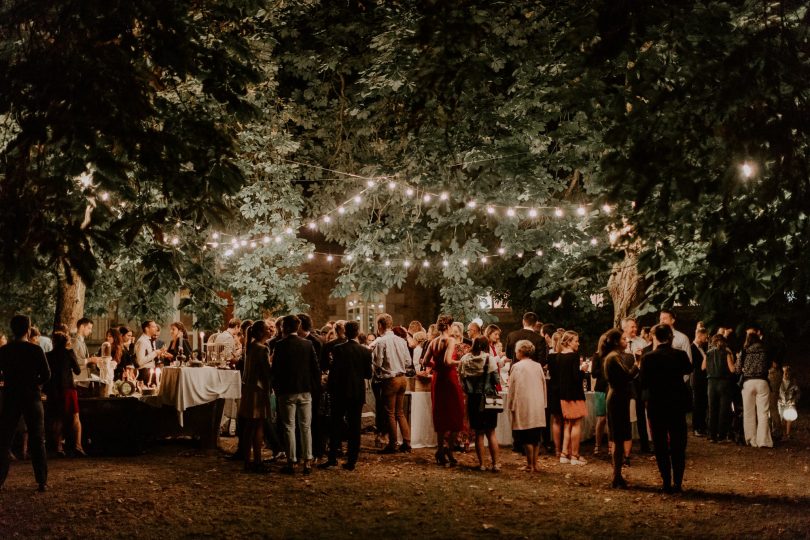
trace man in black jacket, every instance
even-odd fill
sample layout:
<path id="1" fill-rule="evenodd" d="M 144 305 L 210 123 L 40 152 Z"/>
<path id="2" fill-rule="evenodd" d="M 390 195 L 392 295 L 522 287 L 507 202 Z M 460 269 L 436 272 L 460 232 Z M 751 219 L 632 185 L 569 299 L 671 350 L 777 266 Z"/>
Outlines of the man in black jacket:
<path id="1" fill-rule="evenodd" d="M 365 380 L 372 377 L 372 367 L 371 351 L 358 343 L 359 325 L 356 321 L 350 321 L 345 324 L 346 342 L 332 348 L 332 361 L 329 373 L 328 386 L 332 408 L 329 455 L 327 462 L 321 464 L 322 469 L 337 465 L 337 451 L 341 444 L 344 425 L 348 425 L 348 457 L 342 468 L 353 471 L 358 458 L 360 445 L 362 408 L 365 402 Z"/>
<path id="2" fill-rule="evenodd" d="M 522 320 L 523 328 L 509 333 L 506 340 L 505 353 L 507 357 L 514 363 L 516 359 L 515 356 L 515 346 L 518 341 L 527 340 L 531 342 L 535 348 L 533 359 L 543 365 L 546 365 L 548 346 L 542 336 L 533 329 L 538 322 L 538 316 L 532 312 L 526 312 L 523 316 Z"/>
<path id="3" fill-rule="evenodd" d="M 659 324 L 652 329 L 652 333 L 655 349 L 641 357 L 640 376 L 642 387 L 648 400 L 647 409 L 651 427 L 656 459 L 663 483 L 663 490 L 668 493 L 681 491 L 685 464 L 685 454 L 687 439 L 686 413 L 691 409 L 691 390 L 684 380 L 684 376 L 692 373 L 692 364 L 684 351 L 672 348 L 673 330 L 669 325 Z"/>
<path id="4" fill-rule="evenodd" d="M 44 424 L 44 413 L 41 398 L 40 387 L 50 379 L 50 370 L 44 351 L 38 346 L 27 341 L 31 325 L 28 316 L 16 315 L 11 320 L 10 326 L 14 337 L 12 341 L 0 349 L 0 372 L 4 380 L 0 418 L 0 488 L 4 483 L 9 471 L 9 451 L 21 414 L 24 418 L 28 429 L 30 454 L 39 491 L 46 491 L 48 471 L 45 449 Z"/>
<path id="5" fill-rule="evenodd" d="M 282 319 L 282 339 L 276 342 L 274 347 L 272 371 L 273 387 L 278 398 L 280 414 L 284 424 L 286 437 L 288 465 L 282 471 L 291 475 L 294 471 L 294 463 L 298 461 L 296 438 L 296 423 L 300 432 L 301 440 L 301 458 L 304 464 L 303 470 L 304 474 L 310 474 L 313 456 L 311 427 L 312 417 L 312 393 L 316 391 L 320 384 L 320 372 L 318 360 L 315 350 L 310 341 L 296 335 L 300 323 L 297 317 L 289 315 Z"/>

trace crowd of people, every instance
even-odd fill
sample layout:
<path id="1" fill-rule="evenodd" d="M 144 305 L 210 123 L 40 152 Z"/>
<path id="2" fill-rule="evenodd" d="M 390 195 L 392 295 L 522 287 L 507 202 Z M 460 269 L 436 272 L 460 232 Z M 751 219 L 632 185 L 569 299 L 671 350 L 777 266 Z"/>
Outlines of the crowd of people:
<path id="1" fill-rule="evenodd" d="M 218 345 L 227 362 L 242 373 L 242 397 L 224 412 L 222 428 L 238 436 L 238 447 L 231 459 L 243 461 L 246 471 L 269 472 L 261 451 L 268 446 L 287 474 L 333 468 L 344 455 L 343 469 L 354 470 L 359 459 L 363 408 L 373 402 L 377 446 L 382 454 L 411 452 L 411 434 L 404 403 L 410 380 L 430 385 L 433 424 L 437 438 L 436 464 L 447 468 L 457 464 L 457 454 L 473 444 L 479 470 L 500 471 L 500 445 L 496 435 L 499 414 L 505 412 L 511 422 L 513 449 L 526 455 L 526 472 L 537 473 L 540 448 L 545 447 L 560 463 L 581 466 L 589 462 L 581 453 L 583 419 L 589 415 L 585 391 L 593 385 L 594 455 L 601 454 L 606 431 L 613 472 L 611 487 L 628 487 L 621 472 L 629 463 L 634 433 L 631 417 L 635 417 L 641 453 L 654 453 L 665 492 L 682 490 L 687 440 L 687 414 L 691 412 L 693 435 L 718 443 L 734 441 L 756 447 L 772 447 L 774 438 L 789 437 L 799 391 L 787 365 L 780 368 L 758 326 L 747 327 L 744 344 L 736 347 L 731 328 L 720 328 L 713 336 L 699 323 L 692 341 L 675 327 L 675 313 L 661 310 L 657 326 L 640 329 L 632 317 L 601 335 L 595 354 L 587 359 L 580 349 L 579 333 L 540 322 L 534 313 L 524 313 L 521 328 L 501 338 L 501 328 L 475 321 L 465 325 L 444 314 L 426 329 L 419 321 L 397 327 L 388 313 L 377 316 L 375 331 L 365 335 L 356 321 L 331 321 L 316 332 L 307 313 L 252 321 L 230 320 L 225 330 L 209 336 L 208 342 Z M 48 339 L 23 315 L 11 319 L 12 340 L 0 347 L 0 373 L 4 381 L 0 419 L 0 487 L 8 472 L 13 438 L 23 424 L 28 428 L 23 454 L 29 453 L 40 489 L 47 487 L 46 438 L 56 456 L 64 456 L 67 440 L 73 455 L 84 456 L 77 386 L 83 375 L 95 371 L 103 359 L 113 359 L 115 378 L 132 377 L 145 382 L 154 368 L 203 353 L 193 350 L 183 323 L 172 322 L 169 343 L 161 342 L 156 321 L 144 321 L 137 341 L 129 327 L 110 328 L 98 353 L 90 354 L 86 341 L 92 332 L 92 320 L 79 319 L 74 337 L 66 327 L 57 327 Z"/>

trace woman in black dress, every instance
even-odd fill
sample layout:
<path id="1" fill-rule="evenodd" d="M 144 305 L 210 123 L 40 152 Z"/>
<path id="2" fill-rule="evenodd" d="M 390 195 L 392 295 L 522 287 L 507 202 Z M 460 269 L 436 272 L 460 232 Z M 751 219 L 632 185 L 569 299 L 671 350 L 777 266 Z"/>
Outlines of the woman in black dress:
<path id="1" fill-rule="evenodd" d="M 625 366 L 621 356 L 626 347 L 626 342 L 621 330 L 613 329 L 604 334 L 603 349 L 598 353 L 599 357 L 604 358 L 604 374 L 609 386 L 607 397 L 607 415 L 610 439 L 613 444 L 613 474 L 611 488 L 626 488 L 627 484 L 622 477 L 622 469 L 624 454 L 623 450 L 625 442 L 632 440 L 632 429 L 630 419 L 630 403 L 632 391 L 632 382 L 638 372 L 639 367 L 637 360 L 628 370 Z"/>
<path id="2" fill-rule="evenodd" d="M 498 451 L 499 445 L 495 432 L 499 410 L 485 408 L 484 403 L 487 396 L 497 395 L 500 382 L 498 371 L 497 358 L 489 354 L 490 343 L 486 337 L 479 336 L 474 341 L 470 352 L 461 357 L 461 374 L 463 378 L 463 385 L 467 398 L 467 411 L 470 428 L 475 432 L 475 447 L 479 469 L 485 472 L 483 443 L 486 435 L 491 461 L 491 469 L 494 473 L 500 470 L 498 462 Z M 465 376 L 468 372 L 475 375 Z"/>
<path id="3" fill-rule="evenodd" d="M 559 342 L 562 335 L 555 333 L 552 339 L 552 346 L 547 356 L 547 387 L 548 397 L 546 410 L 550 418 L 552 438 L 554 443 L 556 456 L 559 460 L 562 450 L 562 428 L 564 423 L 560 399 L 560 379 L 558 361 L 557 356 L 560 351 Z"/>

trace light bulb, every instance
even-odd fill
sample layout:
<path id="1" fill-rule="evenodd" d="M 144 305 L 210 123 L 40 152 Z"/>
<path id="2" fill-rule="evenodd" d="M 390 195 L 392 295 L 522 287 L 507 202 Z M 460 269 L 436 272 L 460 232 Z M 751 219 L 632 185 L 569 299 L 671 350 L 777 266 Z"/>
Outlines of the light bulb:
<path id="1" fill-rule="evenodd" d="M 499 247 L 497 251 L 498 253 L 498 254 L 502 255 L 505 254 L 506 251 L 505 248 L 501 247 Z"/>
<path id="2" fill-rule="evenodd" d="M 366 184 L 368 188 L 371 188 L 375 186 L 375 184 L 374 180 L 370 179 L 368 180 L 367 180 Z"/>
<path id="3" fill-rule="evenodd" d="M 359 195 L 355 195 L 353 199 L 356 204 L 360 204 L 362 201 L 362 197 Z"/>
<path id="4" fill-rule="evenodd" d="M 480 261 L 482 264 L 486 264 L 488 262 L 488 258 L 486 256 L 482 256 L 480 260 Z"/>
<path id="5" fill-rule="evenodd" d="M 237 246 L 239 245 L 239 242 L 237 238 L 233 238 L 231 242 L 232 245 Z"/>
<path id="6" fill-rule="evenodd" d="M 108 201 L 109 199 L 109 193 L 105 192 L 102 192 L 100 196 L 103 201 Z"/>
<path id="7" fill-rule="evenodd" d="M 486 210 L 488 214 L 490 214 L 491 215 L 495 213 L 495 209 L 491 206 L 488 206 Z"/>
<path id="8" fill-rule="evenodd" d="M 396 183 L 393 181 L 389 181 L 388 184 L 388 189 L 390 190 L 394 190 L 396 187 Z"/>
<path id="9" fill-rule="evenodd" d="M 590 243 L 592 246 L 596 246 L 598 242 L 596 238 L 591 238 Z"/>
<path id="10" fill-rule="evenodd" d="M 449 266 L 449 262 L 447 260 L 443 260 L 442 262 L 442 266 L 445 267 Z"/>
<path id="11" fill-rule="evenodd" d="M 345 213 L 345 208 L 341 206 L 341 207 L 338 208 L 338 213 L 342 215 L 343 214 Z"/>
<path id="12" fill-rule="evenodd" d="M 430 267 L 430 262 L 426 260 L 422 262 L 422 266 L 426 268 Z"/>
<path id="13" fill-rule="evenodd" d="M 213 248 L 217 248 L 219 245 L 219 243 L 217 242 L 212 242 L 211 245 Z"/>
<path id="14" fill-rule="evenodd" d="M 430 202 L 432 198 L 431 195 L 426 193 L 423 197 L 423 201 L 426 203 L 428 203 Z"/>
<path id="15" fill-rule="evenodd" d="M 606 214 L 610 214 L 612 210 L 611 206 L 607 204 L 604 204 L 602 207 L 602 211 Z"/>
<path id="16" fill-rule="evenodd" d="M 469 263 L 468 258 L 467 260 L 466 258 L 461 260 L 461 264 L 464 266 L 467 266 Z"/>
<path id="17" fill-rule="evenodd" d="M 285 233 L 289 235 L 289 234 L 293 234 L 293 229 L 291 227 L 287 227 L 285 230 Z"/>
<path id="18" fill-rule="evenodd" d="M 317 226 L 315 222 L 311 222 L 308 224 L 308 228 L 313 230 L 317 228 Z"/>
<path id="19" fill-rule="evenodd" d="M 521 258 L 522 259 L 524 254 L 522 253 L 524 252 L 520 252 L 516 254 L 518 258 Z"/>
<path id="20" fill-rule="evenodd" d="M 531 208 L 528 213 L 529 217 L 531 218 L 535 218 L 538 216 L 538 212 L 537 209 L 533 208 Z"/>
<path id="21" fill-rule="evenodd" d="M 583 206 L 579 206 L 577 209 L 577 214 L 580 216 L 584 216 L 586 213 L 586 211 L 584 207 Z"/>
<path id="22" fill-rule="evenodd" d="M 540 257 L 543 255 L 543 251 L 538 249 L 536 252 L 536 254 L 539 258 Z"/>
<path id="23" fill-rule="evenodd" d="M 563 216 L 563 212 L 560 208 L 556 208 L 554 212 L 554 215 L 559 218 Z"/>
<path id="24" fill-rule="evenodd" d="M 747 162 L 746 162 L 741 165 L 741 170 L 743 177 L 747 178 L 751 178 L 753 176 L 754 172 L 754 168 L 752 165 Z"/>
<path id="25" fill-rule="evenodd" d="M 262 240 L 264 244 L 268 244 L 270 241 L 271 240 L 269 236 L 264 236 Z"/>
<path id="26" fill-rule="evenodd" d="M 220 238 L 220 234 L 218 232 L 214 232 L 212 235 L 212 237 L 214 240 L 218 240 Z"/>
<path id="27" fill-rule="evenodd" d="M 334 259 L 334 258 L 331 254 L 327 256 L 326 260 L 331 263 Z"/>
<path id="28" fill-rule="evenodd" d="M 347 254 L 346 256 L 345 254 L 345 259 L 349 261 L 351 261 L 353 259 L 353 255 L 351 254 Z"/>
<path id="29" fill-rule="evenodd" d="M 477 204 L 475 200 L 471 200 L 467 202 L 467 207 L 470 208 L 474 208 L 478 205 Z"/>
<path id="30" fill-rule="evenodd" d="M 229 249 L 225 251 L 224 255 L 227 257 L 228 257 L 232 256 L 234 252 L 232 249 Z"/>
<path id="31" fill-rule="evenodd" d="M 277 235 L 274 238 L 275 243 L 281 243 L 282 239 L 282 237 Z"/>
<path id="32" fill-rule="evenodd" d="M 407 196 L 410 197 L 414 195 L 414 190 L 411 188 L 407 188 L 405 193 L 406 193 Z"/>
<path id="33" fill-rule="evenodd" d="M 442 192 L 440 195 L 440 200 L 444 201 L 448 200 L 449 196 L 450 195 L 446 192 Z"/>
<path id="34" fill-rule="evenodd" d="M 247 240 L 242 240 L 238 243 L 243 247 L 245 247 L 247 244 Z"/>
<path id="35" fill-rule="evenodd" d="M 250 247 L 252 248 L 256 248 L 257 247 L 257 243 L 255 241 L 251 241 L 250 243 Z"/>
<path id="36" fill-rule="evenodd" d="M 389 265 L 390 267 L 390 262 L 389 260 L 385 260 L 384 262 L 384 266 L 388 267 Z"/>
<path id="37" fill-rule="evenodd" d="M 179 244 L 180 241 L 178 237 L 173 237 L 171 241 L 171 244 L 175 246 Z"/>
<path id="38" fill-rule="evenodd" d="M 516 216 L 515 215 L 515 210 L 512 208 L 508 208 L 507 211 L 507 216 L 512 217 Z"/>
<path id="39" fill-rule="evenodd" d="M 307 259 L 309 260 L 313 260 L 315 257 L 316 256 L 312 253 L 308 253 L 307 255 Z"/>
<path id="40" fill-rule="evenodd" d="M 371 258 L 367 256 L 366 258 L 365 256 L 365 262 L 371 262 Z"/>
<path id="41" fill-rule="evenodd" d="M 331 216 L 327 215 L 323 217 L 323 221 L 326 223 L 330 223 L 331 221 Z"/>
<path id="42" fill-rule="evenodd" d="M 407 260 L 405 260 L 404 262 L 403 260 L 403 265 L 405 268 L 409 268 L 411 265 L 411 261 Z"/>

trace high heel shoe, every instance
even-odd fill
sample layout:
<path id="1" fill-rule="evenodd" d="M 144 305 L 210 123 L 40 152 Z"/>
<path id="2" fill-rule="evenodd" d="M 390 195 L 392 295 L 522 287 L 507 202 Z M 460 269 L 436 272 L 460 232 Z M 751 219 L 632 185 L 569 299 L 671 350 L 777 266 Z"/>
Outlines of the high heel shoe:
<path id="1" fill-rule="evenodd" d="M 447 457 L 444 448 L 440 448 L 436 451 L 435 456 L 436 462 L 438 465 L 442 465 L 442 466 L 447 464 Z"/>

